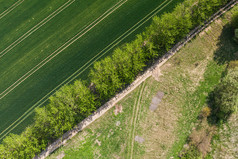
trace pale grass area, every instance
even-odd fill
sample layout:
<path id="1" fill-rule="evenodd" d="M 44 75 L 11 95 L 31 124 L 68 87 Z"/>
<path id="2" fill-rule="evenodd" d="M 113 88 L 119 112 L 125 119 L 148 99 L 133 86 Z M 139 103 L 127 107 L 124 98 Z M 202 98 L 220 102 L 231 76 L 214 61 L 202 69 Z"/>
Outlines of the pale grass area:
<path id="1" fill-rule="evenodd" d="M 142 158 L 166 158 L 169 151 L 172 146 L 175 142 L 177 138 L 176 133 L 178 126 L 178 120 L 181 116 L 181 107 L 184 103 L 188 93 L 193 93 L 199 85 L 199 84 L 203 79 L 203 75 L 207 67 L 208 62 L 212 60 L 214 51 L 218 48 L 217 43 L 222 30 L 224 24 L 215 22 L 203 32 L 198 36 L 190 43 L 189 43 L 180 51 L 164 65 L 159 70 L 155 71 L 154 79 L 148 79 L 148 85 L 152 88 L 157 82 L 159 86 L 158 89 L 165 92 L 165 96 L 163 100 L 160 104 L 158 109 L 154 112 L 149 112 L 144 121 L 142 121 L 140 126 L 145 133 L 144 135 L 146 143 L 145 153 Z M 145 92 L 149 93 L 149 88 Z"/>
<path id="2" fill-rule="evenodd" d="M 217 142 L 217 139 L 214 144 L 215 146 L 214 155 L 213 153 L 213 158 L 220 159 L 237 159 L 238 157 L 238 113 L 235 113 L 229 118 L 228 123 L 224 124 L 222 128 L 218 131 L 220 138 Z"/>

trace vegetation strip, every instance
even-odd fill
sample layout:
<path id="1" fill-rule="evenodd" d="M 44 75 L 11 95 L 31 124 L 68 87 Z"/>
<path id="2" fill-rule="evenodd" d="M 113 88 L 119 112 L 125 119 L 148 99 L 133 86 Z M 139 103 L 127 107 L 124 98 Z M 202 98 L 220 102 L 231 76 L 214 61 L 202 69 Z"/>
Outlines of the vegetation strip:
<path id="1" fill-rule="evenodd" d="M 25 1 L 23 0 L 19 0 L 16 2 L 11 6 L 3 12 L 0 14 L 0 19 L 2 19 L 4 17 L 18 6 L 23 2 Z"/>
<path id="2" fill-rule="evenodd" d="M 68 1 L 64 4 L 61 6 L 56 10 L 40 22 L 28 31 L 25 33 L 15 41 L 6 48 L 0 52 L 0 59 L 11 50 L 16 46 L 19 44 L 28 37 L 36 31 L 47 23 L 56 16 L 71 5 L 71 4 L 75 2 L 75 0 L 70 0 Z M 3 91 L 0 95 L 0 96 L 4 93 Z"/>
<path id="3" fill-rule="evenodd" d="M 59 89 L 62 85 L 67 84 L 73 81 L 74 80 L 87 69 L 96 61 L 112 49 L 123 40 L 131 34 L 137 29 L 149 20 L 156 14 L 173 1 L 174 0 L 170 0 L 166 5 L 161 8 L 160 8 L 163 4 L 167 2 L 169 0 L 167 0 L 160 5 L 157 8 L 147 15 L 141 20 L 114 41 L 100 52 L 96 55 L 69 77 L 59 85 L 51 91 L 46 95 L 30 108 L 20 117 L 15 121 L 7 128 L 2 132 L 1 131 L 0 136 L 5 132 L 7 133 L 0 138 L 0 140 L 6 136 L 8 134 L 17 126 L 24 121 L 27 117 L 33 113 L 35 107 L 36 108 L 42 106 L 48 99 L 49 95 L 53 93 L 55 90 Z M 15 124 L 17 124 L 13 127 L 11 127 Z M 11 129 L 7 132 L 6 131 L 9 129 Z"/>
<path id="4" fill-rule="evenodd" d="M 80 38 L 92 29 L 99 23 L 107 17 L 124 4 L 127 0 L 115 8 L 114 9 L 115 6 L 112 7 L 114 8 L 111 12 L 111 8 L 103 14 L 107 13 L 104 17 L 101 17 L 101 16 L 88 26 L 78 33 L 64 44 L 56 50 L 46 58 L 43 60 L 33 68 L 20 78 L 5 90 L 0 94 L 1 95 L 0 100 L 2 99 L 19 85 L 23 82 L 29 77 L 46 64 L 63 51 Z M 109 13 L 106 12 L 110 11 Z M 97 22 L 95 21 L 100 20 Z M 119 1 L 121 2 L 123 0 Z M 118 5 L 118 4 L 119 3 L 115 4 Z M 89 28 L 89 29 L 86 28 L 90 27 Z M 100 19 L 101 18 L 103 19 Z"/>

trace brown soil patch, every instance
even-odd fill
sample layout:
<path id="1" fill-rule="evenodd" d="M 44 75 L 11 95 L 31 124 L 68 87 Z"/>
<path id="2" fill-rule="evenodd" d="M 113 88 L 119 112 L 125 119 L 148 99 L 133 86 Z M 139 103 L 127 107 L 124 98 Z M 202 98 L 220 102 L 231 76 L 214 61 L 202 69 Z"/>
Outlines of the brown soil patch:
<path id="1" fill-rule="evenodd" d="M 155 80 L 159 81 L 159 77 L 164 74 L 161 73 L 159 66 L 158 68 L 157 66 L 157 68 L 153 70 L 152 75 L 152 76 Z"/>
<path id="2" fill-rule="evenodd" d="M 115 105 L 114 114 L 117 115 L 118 115 L 118 114 L 123 112 L 123 108 L 122 105 Z"/>

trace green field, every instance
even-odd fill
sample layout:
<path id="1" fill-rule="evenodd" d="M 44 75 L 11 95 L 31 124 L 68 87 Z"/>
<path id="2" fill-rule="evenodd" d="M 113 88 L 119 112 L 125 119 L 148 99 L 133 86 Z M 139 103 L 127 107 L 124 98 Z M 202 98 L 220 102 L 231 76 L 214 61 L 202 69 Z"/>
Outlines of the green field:
<path id="1" fill-rule="evenodd" d="M 169 11 L 178 3 L 182 2 L 182 0 L 102 0 L 56 0 L 52 1 L 28 0 L 14 1 L 0 0 L 0 14 L 10 8 L 9 12 L 0 18 L 0 98 L 0 139 L 12 132 L 17 133 L 21 132 L 31 122 L 33 109 L 46 103 L 48 97 L 64 84 L 72 82 L 76 78 L 81 78 L 86 79 L 89 68 L 96 61 L 110 54 L 115 47 L 123 43 L 131 40 L 147 26 L 154 15 Z"/>

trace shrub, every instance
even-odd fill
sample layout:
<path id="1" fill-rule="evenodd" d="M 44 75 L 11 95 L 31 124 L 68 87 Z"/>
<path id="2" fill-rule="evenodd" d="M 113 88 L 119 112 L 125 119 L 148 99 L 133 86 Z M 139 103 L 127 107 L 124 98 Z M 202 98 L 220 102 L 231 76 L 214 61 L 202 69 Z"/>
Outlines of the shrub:
<path id="1" fill-rule="evenodd" d="M 238 105 L 238 69 L 237 67 L 229 71 L 228 72 L 227 76 L 221 81 L 215 89 L 214 92 L 214 105 L 216 108 L 217 116 L 220 118 L 228 117 L 231 113 L 237 111 Z"/>
<path id="2" fill-rule="evenodd" d="M 195 145 L 190 145 L 188 150 L 185 151 L 180 154 L 180 158 L 183 159 L 202 159 L 202 156 L 198 149 Z"/>
<path id="3" fill-rule="evenodd" d="M 211 108 L 210 108 L 206 106 L 206 107 L 203 108 L 200 115 L 202 118 L 208 118 L 206 117 L 210 116 L 211 112 Z"/>

